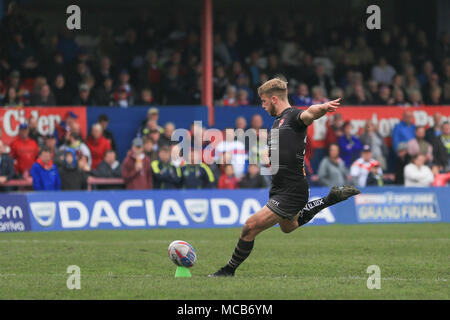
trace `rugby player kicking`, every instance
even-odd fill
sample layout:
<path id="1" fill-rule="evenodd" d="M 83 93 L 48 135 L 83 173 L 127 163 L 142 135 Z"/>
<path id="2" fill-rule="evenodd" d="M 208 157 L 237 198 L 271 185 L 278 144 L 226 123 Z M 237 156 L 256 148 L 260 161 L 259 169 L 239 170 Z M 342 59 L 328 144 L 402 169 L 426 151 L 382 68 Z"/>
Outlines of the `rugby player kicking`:
<path id="1" fill-rule="evenodd" d="M 269 200 L 263 208 L 248 218 L 241 232 L 240 238 L 228 263 L 209 277 L 219 277 L 234 276 L 236 270 L 239 266 L 250 254 L 253 248 L 255 237 L 261 232 L 279 223 L 282 232 L 289 233 L 307 223 L 320 211 L 325 208 L 345 200 L 361 192 L 353 186 L 332 187 L 329 193 L 326 197 L 308 202 L 309 196 L 309 187 L 304 168 L 304 162 L 307 128 L 313 121 L 322 117 L 328 112 L 334 112 L 340 104 L 340 98 L 323 104 L 312 105 L 305 111 L 290 107 L 287 96 L 287 83 L 277 78 L 266 82 L 258 88 L 258 94 L 262 101 L 262 107 L 272 116 L 276 117 L 270 133 L 269 147 L 272 175 L 272 184 L 269 193 Z M 274 161 L 274 155 L 278 155 L 278 161 Z"/>

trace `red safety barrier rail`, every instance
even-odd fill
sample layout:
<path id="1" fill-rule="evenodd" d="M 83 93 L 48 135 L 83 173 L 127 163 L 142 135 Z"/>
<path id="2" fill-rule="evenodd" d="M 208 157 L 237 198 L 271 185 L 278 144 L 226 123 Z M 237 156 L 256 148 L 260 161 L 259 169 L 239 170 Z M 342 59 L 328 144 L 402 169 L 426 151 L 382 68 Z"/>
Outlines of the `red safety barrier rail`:
<path id="1" fill-rule="evenodd" d="M 32 190 L 32 181 L 33 181 L 31 177 L 27 177 L 29 178 L 21 179 L 12 179 L 3 184 L 0 184 L 0 186 L 5 187 L 18 187 L 19 190 Z"/>
<path id="2" fill-rule="evenodd" d="M 88 190 L 91 191 L 93 185 L 124 185 L 124 180 L 121 178 L 106 178 L 88 177 L 87 182 L 88 186 Z M 12 179 L 3 184 L 0 184 L 0 186 L 5 187 L 16 187 L 20 190 L 32 190 L 32 179 L 33 178 L 29 177 L 25 179 Z"/>
<path id="3" fill-rule="evenodd" d="M 101 178 L 89 176 L 87 182 L 88 186 L 88 190 L 91 191 L 93 185 L 124 185 L 124 180 L 121 178 Z"/>

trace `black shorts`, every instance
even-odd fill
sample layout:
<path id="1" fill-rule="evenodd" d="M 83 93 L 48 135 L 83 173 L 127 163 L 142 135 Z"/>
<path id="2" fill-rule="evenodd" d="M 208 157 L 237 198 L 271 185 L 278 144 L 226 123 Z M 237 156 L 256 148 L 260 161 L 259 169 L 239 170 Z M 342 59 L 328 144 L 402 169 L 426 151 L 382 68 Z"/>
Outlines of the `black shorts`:
<path id="1" fill-rule="evenodd" d="M 282 218 L 292 220 L 305 206 L 308 202 L 309 196 L 309 186 L 306 178 L 294 187 L 288 187 L 284 188 L 276 187 L 272 187 L 269 192 L 269 200 L 265 205 L 276 214 Z"/>

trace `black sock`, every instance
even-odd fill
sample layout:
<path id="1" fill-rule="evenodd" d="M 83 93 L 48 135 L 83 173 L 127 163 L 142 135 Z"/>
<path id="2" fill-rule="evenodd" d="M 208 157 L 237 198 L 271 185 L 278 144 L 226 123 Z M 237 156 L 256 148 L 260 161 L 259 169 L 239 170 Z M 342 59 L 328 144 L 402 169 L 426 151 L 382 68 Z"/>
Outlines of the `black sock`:
<path id="1" fill-rule="evenodd" d="M 228 263 L 225 267 L 226 272 L 234 273 L 234 272 L 239 266 L 250 254 L 253 248 L 254 244 L 254 240 L 252 241 L 247 241 L 240 239 L 239 239 L 232 256 Z"/>
<path id="2" fill-rule="evenodd" d="M 331 204 L 327 196 L 326 197 L 310 201 L 305 206 L 300 212 L 299 219 L 298 217 L 298 222 L 299 226 L 303 225 L 307 223 L 319 212 L 325 208 L 330 206 Z"/>

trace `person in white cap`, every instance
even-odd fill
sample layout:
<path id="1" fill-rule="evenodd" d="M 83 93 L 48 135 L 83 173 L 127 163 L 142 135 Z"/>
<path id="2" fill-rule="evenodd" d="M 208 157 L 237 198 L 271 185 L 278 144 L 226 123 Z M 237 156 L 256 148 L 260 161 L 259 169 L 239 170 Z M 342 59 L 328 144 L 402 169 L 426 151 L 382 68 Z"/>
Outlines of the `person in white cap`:
<path id="1" fill-rule="evenodd" d="M 350 174 L 356 186 L 362 187 L 366 187 L 367 178 L 370 172 L 373 167 L 377 167 L 378 161 L 373 159 L 371 150 L 369 145 L 364 145 L 361 153 L 361 157 L 355 161 L 352 165 L 350 169 Z M 377 175 L 382 175 L 382 170 L 378 165 Z"/>

